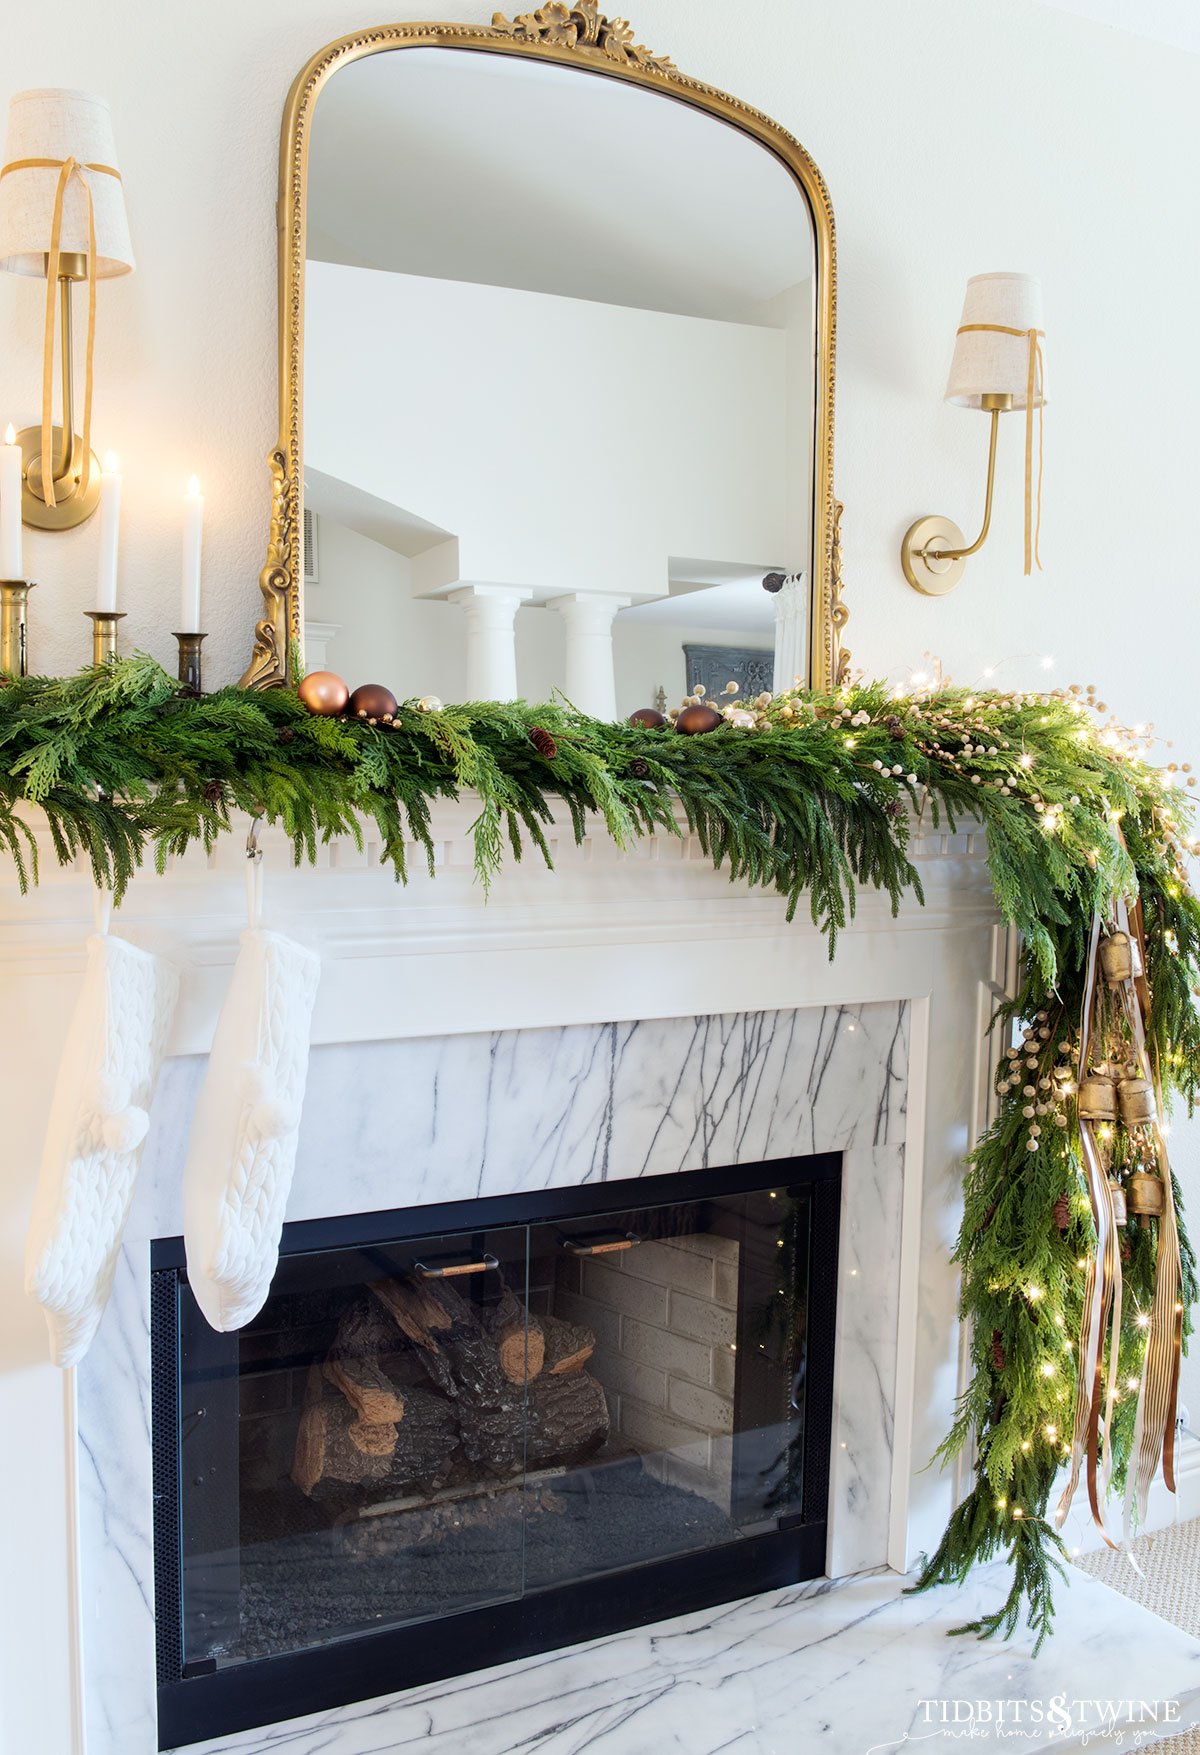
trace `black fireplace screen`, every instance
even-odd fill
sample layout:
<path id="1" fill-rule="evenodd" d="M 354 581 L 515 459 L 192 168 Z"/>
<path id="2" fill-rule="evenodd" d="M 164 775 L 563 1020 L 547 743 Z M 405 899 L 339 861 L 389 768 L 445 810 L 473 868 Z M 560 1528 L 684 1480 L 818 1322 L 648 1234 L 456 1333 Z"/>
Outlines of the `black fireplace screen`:
<path id="1" fill-rule="evenodd" d="M 474 1668 L 822 1571 L 830 1431 L 839 1159 L 812 1158 L 289 1227 L 271 1296 L 259 1317 L 235 1336 L 210 1331 L 188 1289 L 175 1242 L 155 1246 L 152 1311 L 160 1744 L 163 1748 Z"/>

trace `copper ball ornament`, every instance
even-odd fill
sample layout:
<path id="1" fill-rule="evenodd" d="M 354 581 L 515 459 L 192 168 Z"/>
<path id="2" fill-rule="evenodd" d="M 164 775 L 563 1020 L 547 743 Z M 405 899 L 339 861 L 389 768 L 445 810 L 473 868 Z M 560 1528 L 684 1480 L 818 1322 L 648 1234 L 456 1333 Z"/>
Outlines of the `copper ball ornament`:
<path id="1" fill-rule="evenodd" d="M 649 707 L 642 707 L 630 714 L 628 720 L 630 725 L 651 729 L 660 727 L 667 723 L 666 716 L 655 708 Z"/>
<path id="2" fill-rule="evenodd" d="M 723 717 L 715 708 L 703 703 L 697 703 L 684 708 L 678 715 L 675 722 L 675 731 L 688 735 L 698 735 L 713 731 L 723 723 Z"/>
<path id="3" fill-rule="evenodd" d="M 298 697 L 311 713 L 322 716 L 336 715 L 344 711 L 350 698 L 348 686 L 342 677 L 330 671 L 314 671 L 305 676 L 298 685 Z"/>
<path id="4" fill-rule="evenodd" d="M 392 692 L 381 684 L 370 683 L 361 685 L 349 696 L 348 706 L 351 716 L 375 721 L 392 717 L 397 709 L 397 700 Z"/>

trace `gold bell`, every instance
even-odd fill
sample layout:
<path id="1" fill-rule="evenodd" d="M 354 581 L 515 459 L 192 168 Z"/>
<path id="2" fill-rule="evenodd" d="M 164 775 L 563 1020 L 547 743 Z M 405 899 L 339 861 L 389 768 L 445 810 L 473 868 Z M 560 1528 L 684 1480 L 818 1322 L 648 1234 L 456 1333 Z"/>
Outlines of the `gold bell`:
<path id="1" fill-rule="evenodd" d="M 1080 1081 L 1077 1100 L 1079 1119 L 1090 1121 L 1114 1121 L 1117 1117 L 1116 1081 L 1106 1074 L 1093 1073 Z"/>
<path id="2" fill-rule="evenodd" d="M 1114 1178 L 1109 1180 L 1108 1185 L 1112 1201 L 1115 1222 L 1118 1227 L 1126 1225 L 1127 1216 L 1127 1205 L 1125 1191 L 1120 1182 Z"/>
<path id="3" fill-rule="evenodd" d="M 1129 935 L 1117 930 L 1101 939 L 1099 947 L 1099 955 L 1102 969 L 1106 982 L 1111 986 L 1117 986 L 1133 977 L 1135 968 L 1134 950 Z"/>
<path id="4" fill-rule="evenodd" d="M 1165 1191 L 1160 1176 L 1143 1169 L 1131 1176 L 1128 1186 L 1128 1209 L 1137 1216 L 1160 1217 L 1165 1210 Z"/>
<path id="5" fill-rule="evenodd" d="M 1132 1127 L 1152 1122 L 1157 1118 L 1154 1091 L 1150 1081 L 1139 1076 L 1121 1078 L 1118 1088 L 1119 1105 L 1121 1118 L 1125 1125 Z"/>

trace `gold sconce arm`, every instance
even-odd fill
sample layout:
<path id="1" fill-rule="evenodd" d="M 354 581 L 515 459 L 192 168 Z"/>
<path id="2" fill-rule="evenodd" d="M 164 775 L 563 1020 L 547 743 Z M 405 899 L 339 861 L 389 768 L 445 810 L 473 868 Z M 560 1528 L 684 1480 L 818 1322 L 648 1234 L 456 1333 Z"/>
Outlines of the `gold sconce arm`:
<path id="1" fill-rule="evenodd" d="M 910 585 L 922 594 L 934 596 L 946 594 L 956 586 L 965 571 L 965 561 L 982 547 L 989 533 L 992 515 L 1000 414 L 1012 409 L 1013 397 L 1008 393 L 981 396 L 981 407 L 991 415 L 986 493 L 982 527 L 975 542 L 967 545 L 963 532 L 950 520 L 940 515 L 927 515 L 914 522 L 903 539 L 901 554 L 903 570 Z"/>
<path id="2" fill-rule="evenodd" d="M 82 440 L 75 431 L 72 284 L 87 280 L 87 256 L 81 252 L 60 253 L 58 281 L 60 308 L 62 421 L 52 429 L 52 466 L 56 504 L 53 508 L 46 503 L 42 472 L 40 425 L 30 426 L 16 434 L 22 453 L 24 480 L 21 517 L 28 526 L 46 529 L 67 529 L 84 522 L 98 506 L 100 487 L 100 465 L 94 456 L 86 491 L 81 490 Z"/>

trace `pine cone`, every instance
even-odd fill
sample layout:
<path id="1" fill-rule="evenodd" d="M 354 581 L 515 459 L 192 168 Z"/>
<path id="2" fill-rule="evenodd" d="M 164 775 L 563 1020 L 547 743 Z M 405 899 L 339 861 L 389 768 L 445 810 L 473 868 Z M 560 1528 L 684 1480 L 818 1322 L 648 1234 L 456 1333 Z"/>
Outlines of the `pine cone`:
<path id="1" fill-rule="evenodd" d="M 998 1329 L 994 1329 L 991 1342 L 991 1355 L 994 1368 L 999 1373 L 1005 1372 L 1007 1368 L 1007 1359 L 1003 1344 L 1001 1333 Z"/>
<path id="2" fill-rule="evenodd" d="M 902 740 L 905 734 L 903 722 L 897 715 L 890 715 L 885 722 L 886 727 L 892 737 L 897 740 Z"/>
<path id="3" fill-rule="evenodd" d="M 1068 1193 L 1064 1190 L 1055 1202 L 1053 1208 L 1054 1220 L 1060 1232 L 1065 1232 L 1070 1225 L 1070 1205 Z"/>
<path id="4" fill-rule="evenodd" d="M 627 770 L 629 776 L 636 780 L 643 781 L 649 778 L 650 772 L 649 764 L 644 758 L 635 757 L 630 760 Z"/>
<path id="5" fill-rule="evenodd" d="M 887 814 L 895 818 L 905 816 L 907 807 L 904 801 L 900 798 L 893 798 L 885 807 Z"/>
<path id="6" fill-rule="evenodd" d="M 279 743 L 285 745 L 292 743 L 295 738 L 295 729 L 289 726 L 284 726 L 279 729 L 277 736 Z"/>
<path id="7" fill-rule="evenodd" d="M 542 727 L 532 727 L 529 734 L 531 742 L 540 755 L 547 761 L 553 761 L 557 755 L 557 745 L 552 735 Z"/>
<path id="8" fill-rule="evenodd" d="M 224 801 L 225 792 L 223 784 L 218 781 L 211 781 L 204 786 L 203 797 L 206 803 L 212 806 L 220 805 Z"/>

